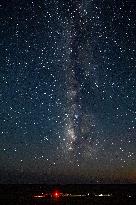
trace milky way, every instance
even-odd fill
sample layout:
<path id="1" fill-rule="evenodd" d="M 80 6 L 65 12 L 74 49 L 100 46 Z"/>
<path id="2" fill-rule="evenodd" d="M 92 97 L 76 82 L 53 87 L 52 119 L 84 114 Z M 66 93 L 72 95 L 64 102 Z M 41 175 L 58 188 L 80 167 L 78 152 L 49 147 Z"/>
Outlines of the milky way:
<path id="1" fill-rule="evenodd" d="M 73 151 L 70 158 L 74 158 L 78 160 L 78 155 L 82 155 L 86 154 L 86 149 L 90 156 L 93 148 L 93 142 L 98 138 L 98 134 L 96 131 L 94 135 L 95 124 L 92 118 L 92 112 L 91 115 L 85 112 L 87 111 L 83 108 L 84 106 L 82 100 L 82 83 L 81 79 L 83 79 L 85 75 L 89 75 L 87 72 L 88 66 L 85 65 L 87 58 L 88 54 L 85 47 L 86 41 L 85 36 L 87 32 L 87 19 L 86 15 L 87 13 L 85 8 L 84 10 L 84 5 L 82 1 L 75 1 L 71 3 L 70 7 L 72 15 L 70 19 L 71 20 L 67 19 L 68 27 L 65 32 L 69 34 L 65 34 L 65 48 L 67 53 L 65 62 L 63 66 L 65 71 L 66 79 L 66 98 L 67 100 L 65 109 L 66 111 L 65 115 L 66 117 L 65 129 L 64 130 L 66 137 L 65 143 L 66 148 L 62 147 L 64 152 Z M 92 76 L 90 76 L 90 80 L 98 87 L 98 74 L 96 70 L 98 66 L 96 65 L 91 65 Z M 83 58 L 84 55 L 84 60 Z"/>
<path id="2" fill-rule="evenodd" d="M 80 45 L 78 37 L 80 33 L 78 28 L 79 28 L 79 23 L 81 20 L 79 9 L 81 5 L 77 3 L 80 1 L 76 1 L 78 2 L 73 3 L 72 8 L 73 11 L 75 11 L 74 13 L 71 11 L 73 14 L 72 18 L 71 18 L 69 23 L 70 27 L 70 31 L 68 31 L 70 35 L 68 39 L 69 43 L 69 53 L 68 64 L 66 64 L 66 70 L 65 68 L 66 74 L 66 81 L 67 87 L 66 85 L 67 91 L 67 104 L 66 109 L 67 111 L 66 115 L 67 119 L 66 124 L 66 137 L 67 141 L 66 142 L 66 146 L 68 150 L 72 150 L 76 147 L 73 147 L 79 137 L 81 112 L 82 112 L 81 108 L 80 99 L 80 87 L 78 77 L 78 69 L 80 73 L 80 63 L 78 58 Z"/>

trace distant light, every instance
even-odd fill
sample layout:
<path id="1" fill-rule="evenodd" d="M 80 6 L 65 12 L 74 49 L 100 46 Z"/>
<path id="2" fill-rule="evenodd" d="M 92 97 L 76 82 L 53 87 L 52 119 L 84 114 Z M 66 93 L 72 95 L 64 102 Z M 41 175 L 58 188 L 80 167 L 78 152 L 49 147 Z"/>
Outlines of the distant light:
<path id="1" fill-rule="evenodd" d="M 34 195 L 33 198 L 45 198 L 49 195 L 47 194 L 42 193 L 39 195 Z"/>
<path id="2" fill-rule="evenodd" d="M 110 197 L 112 195 L 108 194 L 98 194 L 100 195 L 96 195 L 94 196 L 103 197 Z"/>
<path id="3" fill-rule="evenodd" d="M 43 195 L 36 195 L 32 197 L 36 198 L 42 198 L 46 196 Z"/>
<path id="4" fill-rule="evenodd" d="M 60 197 L 60 193 L 57 191 L 56 190 L 53 194 L 53 197 L 56 198 Z"/>

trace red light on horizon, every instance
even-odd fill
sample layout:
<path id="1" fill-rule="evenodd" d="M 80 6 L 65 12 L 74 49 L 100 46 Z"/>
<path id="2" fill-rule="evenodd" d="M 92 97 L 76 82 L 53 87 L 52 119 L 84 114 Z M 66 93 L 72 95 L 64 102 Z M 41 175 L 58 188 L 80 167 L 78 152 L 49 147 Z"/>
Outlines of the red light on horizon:
<path id="1" fill-rule="evenodd" d="M 53 194 L 53 197 L 57 198 L 60 197 L 60 193 L 57 191 L 56 190 Z"/>

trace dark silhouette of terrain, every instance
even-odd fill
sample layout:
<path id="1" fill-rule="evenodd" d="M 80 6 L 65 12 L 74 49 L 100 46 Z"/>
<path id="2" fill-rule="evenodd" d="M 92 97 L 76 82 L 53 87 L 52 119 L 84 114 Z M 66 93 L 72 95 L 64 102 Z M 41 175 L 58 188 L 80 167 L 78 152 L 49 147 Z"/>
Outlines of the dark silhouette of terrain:
<path id="1" fill-rule="evenodd" d="M 0 185 L 0 205 L 40 205 L 44 204 L 71 205 L 105 205 L 109 204 L 111 205 L 123 203 L 123 205 L 131 205 L 136 204 L 136 185 L 102 185 L 90 184 L 92 185 L 82 184 L 72 185 L 68 184 L 70 185 Z M 54 190 L 57 190 L 65 195 L 69 195 L 64 197 L 61 196 L 57 198 L 51 196 Z M 40 195 L 44 193 L 48 195 L 48 196 L 44 198 L 34 198 L 35 195 Z"/>

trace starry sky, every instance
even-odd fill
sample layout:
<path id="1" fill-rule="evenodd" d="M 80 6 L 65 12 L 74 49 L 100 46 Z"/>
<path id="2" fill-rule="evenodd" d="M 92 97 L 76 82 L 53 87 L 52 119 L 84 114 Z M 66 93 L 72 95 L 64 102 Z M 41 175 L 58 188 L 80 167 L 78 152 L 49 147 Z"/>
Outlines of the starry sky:
<path id="1" fill-rule="evenodd" d="M 135 2 L 131 0 L 52 0 L 14 0 L 6 1 L 2 0 L 0 6 L 1 31 L 0 36 L 0 137 L 0 183 L 15 182 L 28 183 L 38 183 L 39 176 L 42 182 L 71 183 L 102 183 L 127 182 L 136 183 L 136 53 L 135 49 L 136 45 L 136 21 L 135 17 L 136 7 Z"/>

